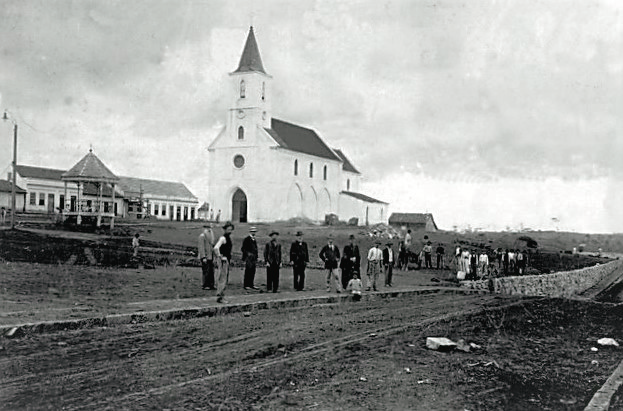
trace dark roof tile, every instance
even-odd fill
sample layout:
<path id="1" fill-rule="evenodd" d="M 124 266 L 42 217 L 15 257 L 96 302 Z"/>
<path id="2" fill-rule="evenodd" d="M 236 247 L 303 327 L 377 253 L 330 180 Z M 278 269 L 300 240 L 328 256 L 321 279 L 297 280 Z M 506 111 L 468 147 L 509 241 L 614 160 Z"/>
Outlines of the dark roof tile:
<path id="1" fill-rule="evenodd" d="M 294 151 L 312 155 L 333 160 L 342 161 L 327 145 L 314 130 L 273 118 L 271 122 L 271 129 L 265 129 L 275 140 L 281 147 Z"/>
<path id="2" fill-rule="evenodd" d="M 47 168 L 38 167 L 22 165 L 17 165 L 17 174 L 22 177 L 27 178 L 35 178 L 53 180 L 61 180 L 61 176 L 67 170 L 63 170 Z"/>
<path id="3" fill-rule="evenodd" d="M 7 192 L 11 193 L 12 191 L 12 186 L 13 186 L 11 181 L 4 180 L 0 180 L 0 192 Z M 19 194 L 25 194 L 26 192 L 25 190 L 16 185 L 16 193 Z"/>
<path id="4" fill-rule="evenodd" d="M 377 203 L 388 204 L 388 203 L 368 196 L 363 194 L 354 192 L 346 191 L 342 191 L 341 194 L 347 195 L 366 202 L 373 203 Z"/>

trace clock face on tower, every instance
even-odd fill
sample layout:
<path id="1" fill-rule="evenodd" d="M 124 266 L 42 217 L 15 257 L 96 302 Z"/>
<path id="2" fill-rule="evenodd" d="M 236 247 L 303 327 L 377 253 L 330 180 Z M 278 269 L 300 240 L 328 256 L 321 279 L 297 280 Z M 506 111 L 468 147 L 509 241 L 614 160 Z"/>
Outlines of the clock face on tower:
<path id="1" fill-rule="evenodd" d="M 242 110 L 238 110 L 237 115 L 238 118 L 241 119 L 245 117 L 245 112 Z"/>

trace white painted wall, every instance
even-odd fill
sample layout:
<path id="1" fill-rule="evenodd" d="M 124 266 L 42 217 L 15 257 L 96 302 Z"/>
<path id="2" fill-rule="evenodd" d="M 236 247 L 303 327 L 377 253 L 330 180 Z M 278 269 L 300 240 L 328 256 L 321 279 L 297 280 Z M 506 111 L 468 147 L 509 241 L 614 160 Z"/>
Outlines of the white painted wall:
<path id="1" fill-rule="evenodd" d="M 339 198 L 339 209 L 338 216 L 341 221 L 347 221 L 351 218 L 356 217 L 359 225 L 366 225 L 366 211 L 367 209 L 368 221 L 370 225 L 381 223 L 387 224 L 389 216 L 389 208 L 388 204 L 378 203 L 369 203 L 344 194 L 341 194 Z"/>

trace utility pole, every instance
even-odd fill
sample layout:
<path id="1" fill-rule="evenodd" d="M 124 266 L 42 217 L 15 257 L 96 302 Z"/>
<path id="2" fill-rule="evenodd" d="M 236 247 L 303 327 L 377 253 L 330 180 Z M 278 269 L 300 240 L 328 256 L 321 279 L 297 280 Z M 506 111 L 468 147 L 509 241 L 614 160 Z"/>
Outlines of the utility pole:
<path id="1" fill-rule="evenodd" d="M 17 145 L 18 125 L 14 120 L 9 118 L 7 111 L 5 111 L 2 118 L 4 121 L 9 120 L 13 121 L 14 127 L 13 155 L 12 170 L 12 197 L 11 220 L 11 229 L 13 230 L 15 227 L 16 203 L 16 174 L 17 152 Z"/>

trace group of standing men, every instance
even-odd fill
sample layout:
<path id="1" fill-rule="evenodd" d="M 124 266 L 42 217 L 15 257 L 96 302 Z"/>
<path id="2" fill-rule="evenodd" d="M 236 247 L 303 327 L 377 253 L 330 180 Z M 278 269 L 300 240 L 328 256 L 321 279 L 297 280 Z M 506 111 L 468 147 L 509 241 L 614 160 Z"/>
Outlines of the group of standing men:
<path id="1" fill-rule="evenodd" d="M 202 267 L 202 289 L 217 290 L 217 302 L 225 303 L 224 294 L 228 279 L 233 246 L 231 235 L 235 225 L 228 221 L 223 227 L 223 235 L 216 240 L 211 224 L 206 224 L 198 239 L 198 254 Z M 326 280 L 327 292 L 332 291 L 331 281 L 334 280 L 336 293 L 352 288 L 351 279 L 360 284 L 361 255 L 354 235 L 350 235 L 349 244 L 344 247 L 342 255 L 339 249 L 333 242 L 333 236 L 329 235 L 327 244 L 321 249 L 319 255 L 327 272 Z M 385 286 L 391 287 L 393 267 L 397 259 L 390 240 L 381 251 L 381 241 L 377 239 L 367 255 L 367 290 L 377 290 L 377 279 L 382 272 L 385 276 Z M 266 266 L 267 280 L 266 292 L 278 293 L 280 270 L 282 263 L 282 254 L 281 245 L 278 241 L 279 232 L 273 231 L 269 233 L 270 241 L 265 245 L 263 255 Z M 309 261 L 309 253 L 307 244 L 303 239 L 303 232 L 297 231 L 295 240 L 290 247 L 289 260 L 293 270 L 294 290 L 303 291 L 305 287 L 305 270 Z M 257 231 L 256 227 L 250 227 L 249 234 L 243 241 L 241 249 L 245 266 L 243 284 L 245 290 L 260 290 L 254 283 L 259 253 L 256 236 Z"/>

